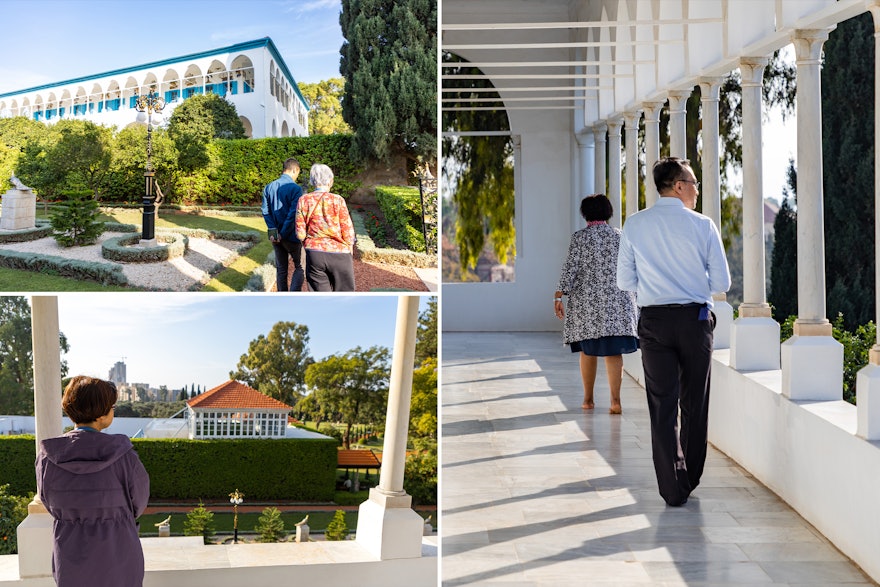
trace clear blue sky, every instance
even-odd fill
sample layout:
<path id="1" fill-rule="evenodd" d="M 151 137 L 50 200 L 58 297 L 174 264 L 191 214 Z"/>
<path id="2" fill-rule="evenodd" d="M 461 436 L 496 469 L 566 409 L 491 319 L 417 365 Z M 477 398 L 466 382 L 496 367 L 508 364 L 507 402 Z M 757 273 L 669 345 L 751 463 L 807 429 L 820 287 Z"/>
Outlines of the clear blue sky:
<path id="1" fill-rule="evenodd" d="M 126 356 L 128 381 L 178 389 L 194 383 L 208 389 L 227 381 L 229 372 L 235 369 L 241 355 L 247 353 L 249 343 L 261 334 L 267 334 L 278 321 L 292 321 L 309 327 L 311 355 L 317 360 L 361 346 L 382 345 L 392 350 L 398 299 L 396 295 L 360 294 L 356 296 L 276 295 L 243 295 L 180 293 L 137 293 L 71 294 L 59 295 L 59 319 L 61 331 L 67 336 L 71 349 L 64 357 L 68 362 L 70 375 L 82 374 L 106 378 L 113 364 Z M 420 313 L 427 307 L 428 296 L 420 299 Z"/>
<path id="2" fill-rule="evenodd" d="M 0 0 L 0 46 L 4 54 L 0 69 L 0 93 L 17 90 L 227 46 L 268 36 L 273 40 L 297 82 L 315 82 L 339 76 L 340 47 L 344 41 L 339 24 L 341 0 L 154 0 L 150 1 L 118 0 Z"/>

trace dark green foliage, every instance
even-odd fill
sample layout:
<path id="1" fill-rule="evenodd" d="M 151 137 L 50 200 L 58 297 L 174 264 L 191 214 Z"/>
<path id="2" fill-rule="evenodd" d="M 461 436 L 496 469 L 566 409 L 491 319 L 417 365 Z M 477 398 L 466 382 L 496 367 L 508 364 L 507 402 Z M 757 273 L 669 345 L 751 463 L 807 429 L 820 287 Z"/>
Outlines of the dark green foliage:
<path id="1" fill-rule="evenodd" d="M 343 432 L 338 428 L 332 424 L 328 422 L 323 422 L 318 426 L 318 431 L 326 436 L 336 439 L 340 446 L 343 442 L 344 438 Z M 312 393 L 309 397 L 316 397 Z"/>
<path id="2" fill-rule="evenodd" d="M 51 216 L 51 224 L 54 231 L 53 236 L 58 243 L 64 247 L 79 246 L 94 244 L 105 229 L 103 223 L 97 220 L 99 215 L 98 204 L 88 193 L 78 193 L 72 196 L 64 203 L 58 206 Z"/>
<path id="3" fill-rule="evenodd" d="M 389 160 L 395 153 L 405 153 L 410 159 L 421 158 L 432 160 L 436 158 L 436 133 L 437 77 L 436 73 L 437 5 L 436 0 L 343 0 L 340 23 L 345 41 L 341 49 L 340 72 L 345 79 L 345 91 L 342 104 L 344 119 L 356 133 L 351 154 L 360 159 Z"/>
<path id="4" fill-rule="evenodd" d="M 771 270 L 771 281 L 768 299 L 773 308 L 775 317 L 778 321 L 784 317 L 797 314 L 797 244 L 796 225 L 797 213 L 792 209 L 790 196 L 796 196 L 796 171 L 791 160 L 788 171 L 788 190 L 774 222 L 774 241 Z"/>
<path id="5" fill-rule="evenodd" d="M 175 258 L 184 256 L 188 246 L 188 239 L 181 234 L 169 233 L 158 233 L 154 236 L 159 244 L 155 246 L 142 248 L 136 246 L 141 239 L 141 233 L 131 235 L 127 235 L 109 238 L 102 243 L 102 256 L 109 260 L 124 262 L 141 262 L 148 263 L 165 261 Z"/>
<path id="6" fill-rule="evenodd" d="M 154 401 L 140 402 L 118 401 L 114 412 L 117 417 L 154 418 L 169 418 L 185 407 L 185 401 L 179 400 L 174 402 Z"/>
<path id="7" fill-rule="evenodd" d="M 413 497 L 413 505 L 437 505 L 438 464 L 436 452 L 426 451 L 408 456 L 406 460 L 404 479 L 404 490 Z"/>
<path id="8" fill-rule="evenodd" d="M 347 133 L 351 130 L 342 118 L 341 100 L 344 93 L 344 79 L 336 77 L 316 83 L 299 83 L 299 88 L 309 107 L 309 134 L 314 135 L 341 133 Z"/>
<path id="9" fill-rule="evenodd" d="M 255 529 L 259 536 L 259 542 L 264 543 L 272 543 L 281 541 L 285 537 L 284 522 L 281 516 L 281 512 L 276 507 L 268 507 L 263 510 L 261 515 L 258 519 Z"/>
<path id="10" fill-rule="evenodd" d="M 384 248 L 378 248 L 371 238 L 365 226 L 365 222 L 361 212 L 356 209 L 350 209 L 350 213 L 356 234 L 356 248 L 358 252 L 358 259 L 362 261 L 384 263 L 412 267 L 433 268 L 437 266 L 437 256 L 407 250 Z"/>
<path id="11" fill-rule="evenodd" d="M 179 153 L 179 165 L 183 171 L 192 171 L 206 167 L 211 161 L 206 147 L 212 139 L 242 139 L 246 137 L 245 129 L 237 113 L 235 106 L 216 94 L 192 96 L 175 108 L 169 120 L 168 131 Z"/>
<path id="12" fill-rule="evenodd" d="M 31 229 L 25 229 L 13 231 L 5 231 L 0 237 L 0 244 L 7 243 L 27 242 L 44 238 L 52 234 L 52 229 L 50 223 L 46 220 L 37 218 L 35 223 L 35 227 Z"/>
<path id="13" fill-rule="evenodd" d="M 337 541 L 346 540 L 348 535 L 348 527 L 345 520 L 345 512 L 342 510 L 336 510 L 333 518 L 327 526 L 325 530 L 325 539 L 328 541 Z"/>
<path id="14" fill-rule="evenodd" d="M 415 360 L 417 364 L 421 364 L 425 359 L 432 358 L 437 358 L 437 340 L 439 327 L 438 322 L 438 306 L 436 297 L 430 297 L 427 302 L 427 307 L 419 316 L 419 321 Z"/>
<path id="15" fill-rule="evenodd" d="M 259 335 L 257 339 L 250 342 L 247 354 L 241 355 L 236 370 L 229 373 L 230 378 L 244 383 L 266 395 L 276 399 L 292 407 L 305 392 L 304 378 L 308 368 L 314 361 L 308 348 L 309 338 L 309 327 L 293 322 L 277 322 L 267 335 Z"/>
<path id="16" fill-rule="evenodd" d="M 128 281 L 124 274 L 120 265 L 116 264 L 84 261 L 56 256 L 0 250 L 0 266 L 12 269 L 20 269 L 28 271 L 78 279 L 94 281 L 107 285 L 127 285 Z"/>
<path id="17" fill-rule="evenodd" d="M 117 202 L 128 202 L 140 204 L 145 194 L 145 179 L 147 132 L 146 125 L 131 125 L 120 130 L 115 137 L 112 160 L 102 188 L 102 200 Z M 167 131 L 155 127 L 152 132 L 151 165 L 155 173 L 155 181 L 164 194 L 169 196 L 173 192 L 178 174 L 178 152 Z"/>
<path id="18" fill-rule="evenodd" d="M 200 500 L 199 505 L 188 513 L 184 525 L 184 536 L 202 536 L 205 544 L 209 544 L 214 535 L 214 525 L 213 518 L 214 514 L 206 509 Z"/>
<path id="19" fill-rule="evenodd" d="M 36 452 L 35 437 L 31 435 L 0 436 L 0 454 L 2 454 L 2 467 L 0 467 L 0 485 L 8 486 L 9 493 L 16 495 L 26 495 L 34 493 L 36 489 L 35 468 Z"/>
<path id="20" fill-rule="evenodd" d="M 822 141 L 824 184 L 826 293 L 828 317 L 843 314 L 846 327 L 851 330 L 875 318 L 874 193 L 874 138 L 873 125 L 864 123 L 874 119 L 874 32 L 871 14 L 867 12 L 839 24 L 824 45 L 825 62 L 822 72 Z"/>
<path id="21" fill-rule="evenodd" d="M 425 252 L 424 236 L 422 232 L 422 219 L 421 201 L 418 188 L 380 186 L 375 189 L 376 199 L 385 217 L 392 227 L 398 240 L 407 245 L 409 249 L 418 252 Z"/>
<path id="22" fill-rule="evenodd" d="M 26 497 L 16 495 L 10 492 L 10 485 L 0 485 L 0 555 L 17 554 L 17 528 L 27 515 L 27 506 L 30 500 Z"/>
<path id="23" fill-rule="evenodd" d="M 307 439 L 271 440 L 257 439 L 202 440 L 134 439 L 135 447 L 151 478 L 151 497 L 157 499 L 208 499 L 226 495 L 231 487 L 237 487 L 252 500 L 281 499 L 285 500 L 324 501 L 332 499 L 337 458 L 335 441 Z"/>
<path id="24" fill-rule="evenodd" d="M 26 298 L 17 296 L 0 296 L 0 414 L 13 415 L 33 415 L 33 366 L 31 310 Z M 65 353 L 70 350 L 66 337 L 61 333 L 59 344 L 61 352 Z M 13 482 L 13 492 L 23 494 L 26 490 L 18 484 Z M 67 361 L 61 361 L 62 377 L 67 373 Z M 32 475 L 34 458 L 30 457 L 30 471 Z M 4 462 L 0 468 L 0 476 L 7 467 Z M 59 397 L 61 393 L 61 380 L 58 384 Z M 12 482 L 0 478 L 0 483 Z M 0 449 L 0 454 L 5 456 L 5 452 Z"/>

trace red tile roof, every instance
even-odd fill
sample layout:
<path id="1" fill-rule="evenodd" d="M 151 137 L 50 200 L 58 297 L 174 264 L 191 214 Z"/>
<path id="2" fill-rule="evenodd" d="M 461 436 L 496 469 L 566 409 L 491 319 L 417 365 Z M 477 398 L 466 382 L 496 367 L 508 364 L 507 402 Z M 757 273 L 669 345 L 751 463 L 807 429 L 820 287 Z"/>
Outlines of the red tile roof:
<path id="1" fill-rule="evenodd" d="M 192 408 L 233 409 L 282 409 L 288 411 L 293 408 L 252 388 L 237 381 L 231 380 L 187 401 L 187 405 Z"/>

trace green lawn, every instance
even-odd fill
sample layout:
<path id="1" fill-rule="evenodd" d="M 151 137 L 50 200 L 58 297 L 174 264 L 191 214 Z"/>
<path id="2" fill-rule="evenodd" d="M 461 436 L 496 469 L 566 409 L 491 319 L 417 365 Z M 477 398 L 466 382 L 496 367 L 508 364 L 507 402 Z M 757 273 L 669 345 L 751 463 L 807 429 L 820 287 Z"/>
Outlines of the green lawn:
<path id="1" fill-rule="evenodd" d="M 73 292 L 91 292 L 98 291 L 102 292 L 139 291 L 135 288 L 119 286 L 106 286 L 96 282 L 87 280 L 78 280 L 21 270 L 14 269 L 0 268 L 0 291 L 5 292 L 25 291 L 34 292 L 66 291 Z"/>

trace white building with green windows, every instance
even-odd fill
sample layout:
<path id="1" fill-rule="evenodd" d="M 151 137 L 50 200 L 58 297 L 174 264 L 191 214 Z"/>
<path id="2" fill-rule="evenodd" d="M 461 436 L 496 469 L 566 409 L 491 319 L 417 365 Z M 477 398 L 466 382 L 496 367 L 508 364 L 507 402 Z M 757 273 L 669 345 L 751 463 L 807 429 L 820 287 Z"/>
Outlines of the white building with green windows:
<path id="1" fill-rule="evenodd" d="M 274 137 L 308 136 L 308 106 L 290 70 L 271 39 L 267 37 L 226 47 L 143 64 L 7 93 L 0 94 L 0 117 L 26 116 L 50 124 L 63 119 L 82 119 L 108 126 L 125 127 L 136 122 L 135 98 L 154 90 L 167 102 L 162 114 L 167 120 L 174 108 L 193 95 L 213 93 L 222 96 L 235 106 L 248 136 L 253 138 Z"/>

